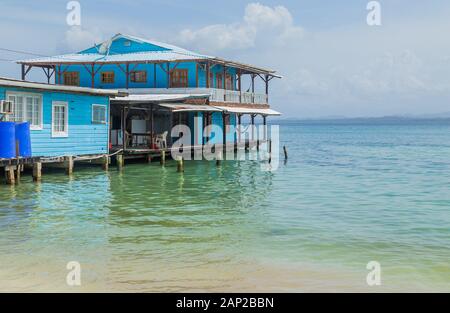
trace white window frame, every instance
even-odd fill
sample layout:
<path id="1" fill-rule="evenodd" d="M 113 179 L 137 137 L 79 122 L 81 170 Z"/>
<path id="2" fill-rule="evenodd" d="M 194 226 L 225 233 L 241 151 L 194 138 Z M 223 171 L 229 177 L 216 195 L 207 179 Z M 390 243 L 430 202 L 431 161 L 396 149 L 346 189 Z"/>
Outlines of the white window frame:
<path id="1" fill-rule="evenodd" d="M 52 104 L 51 128 L 52 138 L 64 138 L 69 136 L 69 111 L 68 102 L 62 101 L 53 101 Z M 65 131 L 61 132 L 56 132 L 54 129 L 55 124 L 54 123 L 54 119 L 55 107 L 58 107 L 56 106 L 61 106 L 65 107 L 65 112 L 66 114 L 65 119 L 65 123 L 64 125 Z"/>
<path id="2" fill-rule="evenodd" d="M 92 120 L 91 118 L 92 124 L 106 125 L 108 122 L 108 117 L 107 119 L 108 114 L 107 105 L 97 104 L 92 104 Z M 94 118 L 94 108 L 96 107 L 101 107 L 105 109 L 104 122 L 99 121 L 95 121 Z"/>
<path id="3" fill-rule="evenodd" d="M 11 91 L 7 91 L 6 94 L 6 100 L 9 100 L 9 97 L 15 97 L 16 101 L 15 99 L 13 106 L 13 111 L 17 110 L 16 109 L 17 101 L 17 97 L 21 97 L 23 98 L 22 107 L 22 117 L 20 121 L 16 119 L 16 122 L 30 122 L 30 129 L 35 131 L 36 130 L 43 130 L 43 106 L 44 108 L 43 99 L 43 95 L 38 93 L 20 92 Z M 40 109 L 39 114 L 40 114 L 39 125 L 34 125 L 32 124 L 32 120 L 30 121 L 26 119 L 27 112 L 27 108 L 26 99 L 30 97 L 33 99 L 33 103 L 35 98 L 39 98 L 40 105 Z"/>

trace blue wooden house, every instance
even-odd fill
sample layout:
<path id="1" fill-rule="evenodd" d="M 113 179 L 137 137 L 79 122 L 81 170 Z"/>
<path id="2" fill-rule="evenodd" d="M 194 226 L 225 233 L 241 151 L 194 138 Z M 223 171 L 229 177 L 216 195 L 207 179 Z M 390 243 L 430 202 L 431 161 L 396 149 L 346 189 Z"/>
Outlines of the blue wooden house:
<path id="1" fill-rule="evenodd" d="M 152 148 L 155 139 L 168 132 L 174 125 L 183 124 L 190 126 L 192 135 L 191 144 L 219 143 L 239 140 L 233 129 L 244 114 L 249 115 L 253 124 L 256 116 L 262 116 L 265 125 L 267 116 L 280 114 L 269 107 L 269 84 L 272 78 L 281 78 L 272 70 L 201 54 L 168 44 L 139 38 L 127 35 L 118 34 L 108 40 L 78 53 L 20 61 L 22 68 L 22 79 L 26 80 L 27 73 L 34 68 L 42 68 L 49 83 L 53 80 L 56 85 L 97 88 L 96 89 L 117 89 L 126 91 L 129 95 L 112 99 L 110 112 L 110 132 L 111 144 L 115 147 L 125 149 Z M 205 130 L 205 126 L 216 125 L 220 131 Z M 169 135 L 169 145 L 172 140 Z"/>
<path id="2" fill-rule="evenodd" d="M 9 101 L 12 106 L 12 114 L 4 115 L 5 121 L 22 122 L 29 121 L 31 130 L 32 156 L 39 157 L 94 155 L 103 155 L 109 153 L 109 123 L 110 97 L 124 95 L 116 90 L 98 89 L 28 82 L 4 78 L 0 78 L 0 100 Z"/>

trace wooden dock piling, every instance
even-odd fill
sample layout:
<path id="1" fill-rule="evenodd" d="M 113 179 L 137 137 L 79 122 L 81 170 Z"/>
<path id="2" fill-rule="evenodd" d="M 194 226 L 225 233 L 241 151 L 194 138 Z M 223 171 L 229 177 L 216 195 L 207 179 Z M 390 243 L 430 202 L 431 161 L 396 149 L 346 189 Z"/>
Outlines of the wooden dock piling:
<path id="1" fill-rule="evenodd" d="M 41 181 L 42 173 L 42 164 L 41 162 L 37 162 L 33 164 L 33 175 L 32 173 L 33 179 L 36 183 L 37 182 Z"/>
<path id="2" fill-rule="evenodd" d="M 184 172 L 184 162 L 183 157 L 179 156 L 178 158 L 177 156 L 177 172 Z"/>
<path id="3" fill-rule="evenodd" d="M 118 170 L 122 170 L 124 166 L 124 158 L 123 154 L 117 154 L 116 157 L 116 163 Z"/>
<path id="4" fill-rule="evenodd" d="M 10 185 L 14 185 L 15 183 L 15 173 L 16 166 L 6 166 L 5 169 L 5 173 L 6 183 Z"/>
<path id="5" fill-rule="evenodd" d="M 163 167 L 165 164 L 166 159 L 165 150 L 161 150 L 160 161 L 160 163 Z"/>
<path id="6" fill-rule="evenodd" d="M 104 157 L 103 155 L 102 162 L 102 169 L 106 171 L 110 170 L 109 169 L 109 166 L 110 160 L 109 156 L 105 155 Z"/>
<path id="7" fill-rule="evenodd" d="M 283 146 L 283 148 L 285 159 L 286 161 L 288 158 L 288 154 L 286 146 Z"/>
<path id="8" fill-rule="evenodd" d="M 216 154 L 216 166 L 221 166 L 221 163 L 223 159 L 223 155 L 222 151 L 218 151 Z"/>
<path id="9" fill-rule="evenodd" d="M 68 175 L 73 175 L 74 161 L 72 156 L 69 156 L 65 158 L 64 165 L 66 169 L 66 174 Z"/>

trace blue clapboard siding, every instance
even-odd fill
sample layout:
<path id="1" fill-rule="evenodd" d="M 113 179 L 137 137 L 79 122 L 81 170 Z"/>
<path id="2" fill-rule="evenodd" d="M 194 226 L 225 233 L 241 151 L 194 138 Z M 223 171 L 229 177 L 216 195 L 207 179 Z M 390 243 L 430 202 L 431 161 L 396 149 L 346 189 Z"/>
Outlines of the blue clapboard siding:
<path id="1" fill-rule="evenodd" d="M 100 69 L 100 65 L 95 65 L 94 68 L 97 73 L 94 78 L 94 87 L 104 89 L 122 89 L 126 88 L 126 75 L 118 65 L 103 65 Z M 143 83 L 138 83 L 129 81 L 129 88 L 168 88 L 168 80 L 166 71 L 166 64 L 161 64 L 164 68 L 156 64 L 138 64 L 130 66 L 130 71 L 147 71 L 147 82 Z M 92 77 L 88 70 L 83 65 L 66 65 L 61 67 L 61 71 L 72 72 L 78 72 L 80 77 L 80 86 L 85 87 L 92 87 Z M 170 69 L 184 69 L 188 69 L 188 88 L 197 88 L 197 66 L 195 62 L 182 62 L 177 65 L 174 63 L 170 63 Z M 223 66 L 216 65 L 211 69 L 212 79 L 210 82 L 210 88 L 215 88 L 222 89 L 224 86 L 217 86 L 217 75 L 223 75 Z M 198 73 L 198 88 L 206 88 L 206 71 L 199 66 Z M 102 83 L 100 75 L 104 72 L 114 72 L 115 78 L 113 84 Z M 236 78 L 237 70 L 234 68 L 227 68 L 226 73 L 231 75 L 233 88 L 236 88 Z M 121 68 L 125 69 L 126 64 L 122 64 Z M 155 68 L 156 70 L 156 86 L 155 83 Z M 60 83 L 63 84 L 63 76 Z M 59 82 L 59 77 L 56 81 Z"/>
<path id="2" fill-rule="evenodd" d="M 106 105 L 107 111 L 107 118 L 109 121 L 109 98 L 104 96 L 47 91 L 43 91 L 25 88 L 19 89 L 0 86 L 0 99 L 6 99 L 6 94 L 8 91 L 15 92 L 26 92 L 43 95 L 43 130 L 31 130 L 32 152 L 34 156 L 57 156 L 74 155 L 105 154 L 109 152 L 109 122 L 106 124 L 96 124 L 92 122 L 92 104 Z M 68 125 L 68 137 L 58 138 L 52 138 L 51 124 L 52 124 L 52 101 L 62 101 L 68 103 L 68 112 L 69 116 Z"/>

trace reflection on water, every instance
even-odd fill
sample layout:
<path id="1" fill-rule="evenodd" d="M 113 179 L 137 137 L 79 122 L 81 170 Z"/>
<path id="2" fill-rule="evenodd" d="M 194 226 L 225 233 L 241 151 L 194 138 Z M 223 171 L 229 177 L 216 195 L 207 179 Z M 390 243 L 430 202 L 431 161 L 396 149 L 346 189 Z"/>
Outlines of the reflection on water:
<path id="1" fill-rule="evenodd" d="M 79 261 L 82 266 L 82 286 L 75 290 L 98 291 L 226 291 L 253 290 L 257 291 L 372 290 L 365 286 L 366 264 L 373 259 L 382 263 L 383 290 L 450 290 L 450 237 L 449 194 L 450 170 L 448 137 L 449 125 L 366 126 L 344 125 L 293 125 L 283 127 L 281 137 L 289 149 L 289 161 L 274 172 L 262 172 L 258 161 L 224 162 L 220 168 L 213 162 L 186 162 L 184 174 L 177 173 L 173 162 L 162 168 L 156 163 L 127 165 L 122 173 L 113 170 L 106 173 L 97 168 L 77 169 L 71 178 L 62 173 L 44 174 L 42 183 L 36 185 L 27 174 L 19 186 L 0 185 L 0 290 L 74 290 L 65 285 L 67 261 Z"/>

